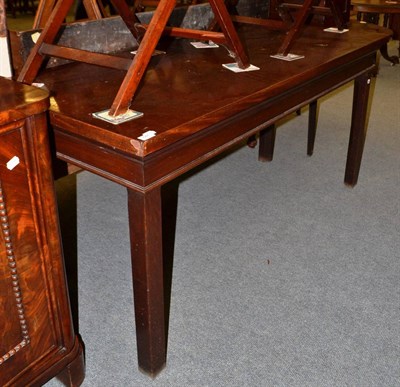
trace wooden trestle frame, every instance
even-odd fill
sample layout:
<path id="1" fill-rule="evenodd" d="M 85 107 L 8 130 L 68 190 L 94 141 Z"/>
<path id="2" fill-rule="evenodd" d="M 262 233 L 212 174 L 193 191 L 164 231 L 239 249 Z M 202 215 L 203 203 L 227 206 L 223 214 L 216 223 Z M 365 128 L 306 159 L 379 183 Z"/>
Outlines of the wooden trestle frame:
<path id="1" fill-rule="evenodd" d="M 238 66 L 243 69 L 249 67 L 249 61 L 223 0 L 210 0 L 211 6 L 222 32 L 193 30 L 174 27 L 165 27 L 176 4 L 176 0 L 160 0 L 160 1 L 149 24 L 145 26 L 145 32 L 140 43 L 136 54 L 133 59 L 117 57 L 73 48 L 58 46 L 54 42 L 61 26 L 73 4 L 74 0 L 57 0 L 39 38 L 30 53 L 17 80 L 24 83 L 33 83 L 46 56 L 50 56 L 112 68 L 128 70 L 109 111 L 109 116 L 116 117 L 127 112 L 133 97 L 144 74 L 153 53 L 162 34 L 202 40 L 211 40 L 216 43 L 225 44 L 231 52 Z M 137 28 L 138 19 L 135 14 L 128 6 L 124 0 L 113 0 L 113 5 L 136 39 L 140 38 Z M 90 16 L 98 9 L 96 0 L 86 0 L 85 6 Z"/>
<path id="2" fill-rule="evenodd" d="M 347 26 L 342 15 L 339 11 L 334 0 L 326 0 L 327 6 L 314 6 L 315 0 L 305 0 L 302 4 L 294 3 L 281 3 L 278 8 L 279 14 L 283 21 L 276 20 L 242 16 L 234 14 L 231 15 L 231 19 L 235 22 L 240 23 L 257 25 L 269 29 L 286 31 L 286 35 L 277 53 L 278 55 L 287 56 L 295 41 L 301 33 L 301 30 L 309 16 L 314 14 L 333 17 L 336 27 L 341 31 Z M 238 0 L 225 0 L 228 6 L 234 10 Z M 214 30 L 217 26 L 217 21 L 215 18 L 210 25 L 210 29 Z M 294 18 L 291 11 L 296 11 Z"/>
<path id="3" fill-rule="evenodd" d="M 310 13 L 318 13 L 326 15 L 332 15 L 339 30 L 344 28 L 345 24 L 335 5 L 335 0 L 327 0 L 329 7 L 313 7 L 313 0 L 305 0 L 302 5 L 285 4 L 281 6 L 283 22 L 230 15 L 225 4 L 224 0 L 209 0 L 217 24 L 222 32 L 187 29 L 176 27 L 166 27 L 168 20 L 176 4 L 176 0 L 160 0 L 149 25 L 141 25 L 135 13 L 128 6 L 124 0 L 112 0 L 114 7 L 136 39 L 141 40 L 136 54 L 133 59 L 118 57 L 100 53 L 96 53 L 74 48 L 60 46 L 54 43 L 62 24 L 73 4 L 74 0 L 42 0 L 34 24 L 39 27 L 46 19 L 43 30 L 39 37 L 18 77 L 18 81 L 25 83 L 33 83 L 46 56 L 50 56 L 113 68 L 127 70 L 126 74 L 109 111 L 110 116 L 115 117 L 125 114 L 128 110 L 135 93 L 162 34 L 167 35 L 209 41 L 226 45 L 231 52 L 238 66 L 243 69 L 250 65 L 247 55 L 234 27 L 233 22 L 256 24 L 269 28 L 282 30 L 286 24 L 288 30 L 283 42 L 278 50 L 278 54 L 286 56 L 300 33 L 301 29 Z M 96 0 L 83 0 L 89 19 L 99 19 L 103 16 Z M 293 9 L 297 10 L 294 22 L 289 11 Z M 139 33 L 138 25 L 146 30 L 142 37 Z"/>
<path id="4" fill-rule="evenodd" d="M 279 13 L 284 22 L 291 26 L 283 42 L 278 50 L 278 54 L 285 56 L 289 54 L 291 48 L 294 42 L 300 34 L 302 26 L 305 24 L 307 18 L 312 14 L 318 14 L 326 16 L 332 16 L 334 20 L 335 24 L 339 31 L 342 31 L 346 27 L 346 23 L 343 18 L 336 5 L 335 0 L 326 0 L 328 7 L 317 6 L 313 6 L 314 0 L 305 0 L 303 4 L 282 3 L 279 7 Z M 291 16 L 290 10 L 298 10 L 294 22 Z"/>

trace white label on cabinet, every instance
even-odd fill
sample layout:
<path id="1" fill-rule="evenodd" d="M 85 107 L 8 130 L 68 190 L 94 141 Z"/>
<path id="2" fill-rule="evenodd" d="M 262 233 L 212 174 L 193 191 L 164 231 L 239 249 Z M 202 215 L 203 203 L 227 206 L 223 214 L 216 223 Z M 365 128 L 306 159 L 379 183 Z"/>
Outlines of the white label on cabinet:
<path id="1" fill-rule="evenodd" d="M 12 170 L 20 163 L 20 159 L 16 156 L 13 157 L 8 161 L 6 165 L 7 167 L 7 169 Z"/>

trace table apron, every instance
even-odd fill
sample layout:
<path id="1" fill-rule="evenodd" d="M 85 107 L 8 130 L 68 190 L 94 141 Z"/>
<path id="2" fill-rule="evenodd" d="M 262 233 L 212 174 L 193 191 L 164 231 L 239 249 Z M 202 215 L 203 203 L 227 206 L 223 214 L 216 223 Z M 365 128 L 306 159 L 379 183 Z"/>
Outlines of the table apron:
<path id="1" fill-rule="evenodd" d="M 175 178 L 223 152 L 296 110 L 367 73 L 373 74 L 376 70 L 376 52 L 371 53 L 305 82 L 274 97 L 265 100 L 235 115 L 217 123 L 185 139 L 178 141 L 164 149 L 155 152 L 142 158 L 122 152 L 69 132 L 60 126 L 59 121 L 53 127 L 56 144 L 57 157 L 131 189 L 141 192 L 147 192 Z"/>

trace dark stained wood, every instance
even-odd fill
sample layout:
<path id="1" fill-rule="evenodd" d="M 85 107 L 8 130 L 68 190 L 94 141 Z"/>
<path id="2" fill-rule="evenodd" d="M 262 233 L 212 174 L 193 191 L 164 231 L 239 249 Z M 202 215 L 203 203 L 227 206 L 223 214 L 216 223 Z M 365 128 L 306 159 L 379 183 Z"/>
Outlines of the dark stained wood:
<path id="1" fill-rule="evenodd" d="M 315 14 L 330 15 L 333 17 L 336 26 L 339 30 L 343 30 L 345 28 L 346 24 L 342 15 L 339 11 L 335 3 L 335 0 L 326 0 L 326 3 L 328 3 L 329 7 L 313 7 L 314 0 L 305 0 L 300 6 L 296 4 L 284 3 L 280 6 L 281 14 L 282 19 L 287 22 L 291 21 L 291 16 L 287 13 L 289 9 L 293 8 L 298 10 L 295 15 L 294 20 L 290 28 L 277 52 L 277 53 L 285 56 L 289 54 L 294 43 L 301 33 L 306 21 L 310 14 L 317 13 Z"/>
<path id="2" fill-rule="evenodd" d="M 166 26 L 161 34 L 164 36 L 179 37 L 204 41 L 208 41 L 211 40 L 215 43 L 220 44 L 225 44 L 226 40 L 225 36 L 219 32 L 206 30 L 202 31 L 192 29 L 188 29 L 179 27 L 172 27 Z M 141 26 L 147 29 L 149 25 L 143 24 Z"/>
<path id="3" fill-rule="evenodd" d="M 166 339 L 164 309 L 163 266 L 162 243 L 161 207 L 161 191 L 159 187 L 144 194 L 128 189 L 128 208 L 129 212 L 133 281 L 135 308 L 136 331 L 139 368 L 153 377 L 157 375 L 165 366 L 166 358 Z"/>
<path id="4" fill-rule="evenodd" d="M 74 0 L 63 0 L 56 3 L 52 12 L 36 43 L 32 49 L 17 79 L 21 82 L 30 84 L 33 83 L 46 57 L 40 54 L 42 43 L 52 44 L 55 40 L 60 28 L 68 13 L 72 5 Z"/>
<path id="5" fill-rule="evenodd" d="M 146 71 L 147 66 L 160 38 L 166 24 L 175 6 L 175 0 L 167 0 L 161 2 L 158 6 L 139 46 L 137 52 L 127 73 L 115 97 L 110 109 L 110 115 L 115 116 L 125 113 L 129 107 L 132 99 L 138 87 L 140 82 Z"/>
<path id="6" fill-rule="evenodd" d="M 349 23 L 351 6 L 350 0 L 324 0 L 320 1 L 314 1 L 309 13 L 312 15 L 308 21 L 313 24 L 323 26 L 324 28 L 328 27 L 337 26 L 342 20 L 345 24 Z M 270 0 L 270 13 L 272 18 L 276 19 L 280 17 L 286 20 L 290 23 L 293 21 L 293 17 L 289 14 L 293 11 L 299 10 L 302 6 L 303 1 L 301 0 L 282 1 L 276 0 Z M 320 17 L 313 17 L 313 15 L 318 16 Z M 335 18 L 337 14 L 338 18 Z"/>
<path id="7" fill-rule="evenodd" d="M 49 55 L 54 57 L 93 64 L 109 68 L 113 68 L 123 70 L 128 70 L 131 64 L 132 59 L 109 55 L 107 54 L 97 53 L 91 52 L 89 57 L 87 54 L 89 53 L 79 49 L 77 49 L 44 43 L 39 53 Z"/>
<path id="8" fill-rule="evenodd" d="M 329 8 L 320 6 L 316 6 L 312 5 L 309 10 L 310 14 L 314 14 L 326 16 L 331 16 L 331 12 Z M 280 5 L 280 9 L 287 11 L 291 10 L 295 10 L 297 11 L 302 9 L 302 4 L 292 3 L 283 3 Z M 286 17 L 283 19 L 287 19 Z M 291 20 L 291 17 L 290 19 L 287 20 Z"/>
<path id="9" fill-rule="evenodd" d="M 264 26 L 265 27 L 274 30 L 287 30 L 287 27 L 284 22 L 275 20 L 258 18 L 246 16 L 236 15 L 231 15 L 231 17 L 234 22 L 251 24 L 256 25 Z"/>
<path id="10" fill-rule="evenodd" d="M 32 27 L 34 29 L 44 28 L 45 23 L 49 18 L 52 11 L 54 7 L 56 0 L 40 0 L 36 11 L 34 21 Z"/>
<path id="11" fill-rule="evenodd" d="M 40 0 L 36 11 L 32 29 L 40 29 L 45 27 L 47 21 L 49 20 L 56 3 L 56 0 Z M 96 20 L 100 19 L 105 16 L 104 12 L 104 8 L 101 2 L 97 2 L 97 0 L 82 0 L 89 20 Z"/>
<path id="12" fill-rule="evenodd" d="M 259 140 L 260 142 L 258 159 L 261 161 L 273 161 L 274 148 L 276 135 L 276 128 L 275 123 L 266 128 L 260 131 L 260 136 Z"/>
<path id="13" fill-rule="evenodd" d="M 267 128 L 260 131 L 260 139 L 259 156 L 259 160 L 264 162 L 268 162 L 273 160 L 274 149 L 275 145 L 276 133 L 276 126 L 277 125 L 273 124 Z M 313 152 L 317 126 L 317 100 L 311 102 L 309 106 L 308 128 L 307 143 L 307 155 L 311 156 Z M 252 136 L 248 141 L 248 145 L 251 147 L 255 147 L 257 143 L 255 136 Z M 296 115 L 301 115 L 301 110 L 300 108 L 296 110 Z"/>
<path id="14" fill-rule="evenodd" d="M 120 17 L 109 17 L 111 18 L 96 20 L 87 20 L 63 25 L 60 31 L 60 37 L 56 44 L 65 47 L 71 47 L 85 51 L 95 52 L 106 54 L 110 54 L 122 51 L 131 51 L 137 49 L 138 43 L 129 32 L 123 21 Z M 10 44 L 14 74 L 18 76 L 31 51 L 34 46 L 32 36 L 41 31 L 39 28 L 25 31 L 10 31 Z M 67 61 L 53 57 L 48 60 L 47 67 L 52 67 L 67 63 Z M 103 38 L 107 35 L 107 39 Z"/>
<path id="15" fill-rule="evenodd" d="M 307 145 L 307 155 L 311 156 L 313 153 L 317 127 L 318 105 L 318 101 L 316 100 L 312 102 L 311 102 L 309 106 L 308 130 Z"/>
<path id="16" fill-rule="evenodd" d="M 236 62 L 240 68 L 244 69 L 250 66 L 248 57 L 244 47 L 236 31 L 231 18 L 225 6 L 224 1 L 216 1 L 212 0 L 210 3 L 212 10 L 223 33 L 226 38 L 226 42 Z"/>
<path id="17" fill-rule="evenodd" d="M 0 386 L 21 386 L 42 385 L 57 374 L 66 381 L 68 386 L 79 386 L 84 378 L 84 368 L 82 346 L 75 335 L 72 323 L 64 267 L 49 150 L 46 111 L 49 105 L 48 93 L 42 90 L 0 78 L 0 221 L 1 225 L 0 238 L 0 289 L 2 310 L 0 316 Z M 19 157 L 19 162 L 13 168 L 7 164 L 14 158 Z"/>
<path id="18" fill-rule="evenodd" d="M 372 0 L 353 0 L 351 3 L 355 12 L 357 12 L 357 19 L 360 19 L 361 14 L 379 15 L 384 13 L 385 19 L 384 25 L 393 30 L 393 39 L 398 40 L 400 39 L 400 1 Z M 380 50 L 382 57 L 393 64 L 391 65 L 399 64 L 400 54 L 400 41 L 399 43 L 399 56 L 389 56 L 387 44 L 382 45 Z M 377 25 L 379 21 L 379 17 L 377 18 Z"/>
<path id="19" fill-rule="evenodd" d="M 137 23 L 141 23 L 140 22 L 135 12 L 135 7 L 131 10 L 128 5 L 128 3 L 124 0 L 113 0 L 112 3 L 121 17 L 125 24 L 131 32 L 134 37 L 138 39 L 137 24 Z"/>
<path id="20" fill-rule="evenodd" d="M 357 184 L 361 161 L 361 154 L 362 156 L 367 130 L 367 118 L 368 102 L 371 79 L 373 72 L 367 72 L 356 78 L 354 84 L 353 108 L 350 137 L 349 142 L 348 155 L 346 167 L 345 180 L 346 184 L 353 187 Z"/>
<path id="21" fill-rule="evenodd" d="M 386 13 L 399 12 L 395 9 L 400 10 L 400 4 L 398 1 L 376 0 L 352 0 L 351 3 L 353 7 L 354 11 L 358 12 L 377 13 Z"/>
<path id="22" fill-rule="evenodd" d="M 284 62 L 271 58 L 282 41 L 282 33 L 251 25 L 241 29 L 241 36 L 253 64 L 260 67 L 259 71 L 236 74 L 222 68 L 221 64 L 231 60 L 225 48 L 195 50 L 187 40 L 179 39 L 167 43 L 166 54 L 153 57 L 131 107 L 144 113 L 144 117 L 136 120 L 115 125 L 93 118 L 91 114 L 109 107 L 124 76 L 125 72 L 77 63 L 48 69 L 39 77 L 53 94 L 50 118 L 55 137 L 58 157 L 64 160 L 116 182 L 128 188 L 128 200 L 131 240 L 133 279 L 135 293 L 136 326 L 138 339 L 139 367 L 153 376 L 165 366 L 165 328 L 162 322 L 164 314 L 162 285 L 161 210 L 160 189 L 168 182 L 201 164 L 268 128 L 278 120 L 349 82 L 356 80 L 350 145 L 346 173 L 346 184 L 354 184 L 358 175 L 365 135 L 365 117 L 369 90 L 364 84 L 371 72 L 375 71 L 376 50 L 390 38 L 390 31 L 377 26 L 357 24 L 347 34 L 329 34 L 316 27 L 307 27 L 295 43 L 296 52 L 305 56 L 302 61 Z M 155 136 L 148 139 L 140 139 L 141 134 L 155 130 Z"/>
<path id="23" fill-rule="evenodd" d="M 83 3 L 88 17 L 90 19 L 100 19 L 105 15 L 103 15 L 99 6 L 97 0 L 82 0 Z"/>
<path id="24" fill-rule="evenodd" d="M 113 117 L 117 117 L 126 113 L 148 66 L 150 60 L 166 26 L 172 12 L 176 5 L 176 0 L 160 0 L 140 42 L 138 49 L 114 99 L 108 114 Z M 58 56 L 65 59 L 78 60 L 88 63 L 95 63 L 99 59 L 99 65 L 103 66 L 107 63 L 102 56 L 88 52 L 80 54 L 75 50 L 60 47 L 56 49 L 52 46 L 58 34 L 62 24 L 73 3 L 72 0 L 59 0 L 56 4 L 46 23 L 44 28 L 22 69 L 18 77 L 18 81 L 30 84 L 35 80 L 46 56 L 44 55 L 56 51 Z M 244 48 L 239 38 L 223 0 L 209 0 L 210 4 L 223 34 L 224 42 L 228 47 L 238 66 L 242 69 L 248 68 L 250 64 Z M 132 23 L 132 19 L 137 20 L 135 16 L 130 14 L 126 4 L 122 1 L 116 1 L 114 5 L 121 8 L 120 12 L 128 27 L 132 31 L 134 36 L 138 36 L 133 31 L 137 30 Z M 85 0 L 85 6 L 88 11 L 89 6 L 93 6 L 92 18 L 100 18 L 95 15 L 96 0 Z M 192 30 L 191 35 L 197 34 L 197 39 L 204 39 L 204 32 Z"/>
<path id="25" fill-rule="evenodd" d="M 55 97 L 58 109 L 51 112 L 52 119 L 68 128 L 67 133 L 83 137 L 95 143 L 111 146 L 116 150 L 139 159 L 214 125 L 264 101 L 269 101 L 305 84 L 314 86 L 321 92 L 332 87 L 342 77 L 342 82 L 355 76 L 365 64 L 358 63 L 368 61 L 373 67 L 374 57 L 367 59 L 365 54 L 379 48 L 381 43 L 389 39 L 389 31 L 374 26 L 354 25 L 349 33 L 340 35 L 321 32 L 316 28 L 310 27 L 298 43 L 298 52 L 306 55 L 305 59 L 293 62 L 282 62 L 269 57 L 276 49 L 280 42 L 281 34 L 253 28 L 247 35 L 247 46 L 252 55 L 252 62 L 260 67 L 260 71 L 236 74 L 222 68 L 220 63 L 229 62 L 229 57 L 224 48 L 209 50 L 196 50 L 186 41 L 177 41 L 169 46 L 167 54 L 152 58 L 150 73 L 144 79 L 145 87 L 141 88 L 131 107 L 144 113 L 144 118 L 115 126 L 95 119 L 89 114 L 106 108 L 124 76 L 123 72 L 80 64 L 75 64 L 49 70 L 38 79 L 44 81 L 49 89 L 62 94 L 62 98 Z M 144 131 L 153 129 L 157 132 L 156 136 L 145 141 L 137 139 Z M 325 74 L 330 81 L 325 84 L 315 81 L 316 74 Z M 339 65 L 349 71 L 347 78 L 335 72 Z M 306 98 L 296 95 L 299 102 Z M 77 99 L 75 95 L 80 95 L 82 99 Z M 153 101 L 157 95 L 157 104 Z M 359 50 L 353 49 L 358 44 Z"/>
<path id="26" fill-rule="evenodd" d="M 326 0 L 325 1 L 328 5 L 328 7 L 331 11 L 331 16 L 334 22 L 334 26 L 338 28 L 339 32 L 340 31 L 347 27 L 348 19 L 348 17 L 346 20 L 346 18 L 341 11 L 341 3 L 344 3 L 347 8 L 347 17 L 349 14 L 349 3 L 348 1 Z"/>

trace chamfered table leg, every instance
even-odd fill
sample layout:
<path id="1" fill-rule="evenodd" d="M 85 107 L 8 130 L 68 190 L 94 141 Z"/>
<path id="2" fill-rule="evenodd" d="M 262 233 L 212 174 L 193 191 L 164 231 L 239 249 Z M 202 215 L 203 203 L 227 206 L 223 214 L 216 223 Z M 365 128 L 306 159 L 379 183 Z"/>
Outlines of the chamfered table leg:
<path id="1" fill-rule="evenodd" d="M 259 161 L 272 161 L 273 157 L 274 149 L 276 134 L 276 127 L 274 123 L 266 128 L 260 131 L 259 142 L 260 142 L 259 149 Z"/>
<path id="2" fill-rule="evenodd" d="M 139 369 L 154 378 L 165 366 L 166 360 L 166 334 L 164 310 L 163 265 L 162 242 L 161 188 L 158 187 L 148 192 L 142 193 L 128 189 L 128 204 L 132 262 L 133 284 L 135 311 L 137 345 Z"/>
<path id="3" fill-rule="evenodd" d="M 309 110 L 308 129 L 307 150 L 307 155 L 311 156 L 313 153 L 316 134 L 317 124 L 317 119 L 318 101 L 317 100 L 313 101 L 309 104 Z"/>
<path id="4" fill-rule="evenodd" d="M 366 72 L 356 78 L 354 82 L 353 105 L 351 127 L 346 166 L 344 183 L 350 186 L 354 186 L 357 184 L 366 135 L 367 129 L 367 116 L 369 97 L 369 93 L 372 74 L 371 72 Z"/>

